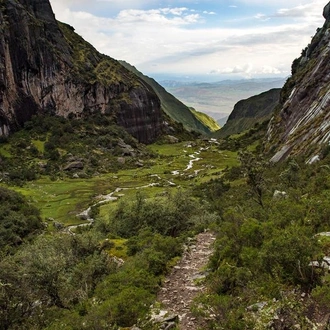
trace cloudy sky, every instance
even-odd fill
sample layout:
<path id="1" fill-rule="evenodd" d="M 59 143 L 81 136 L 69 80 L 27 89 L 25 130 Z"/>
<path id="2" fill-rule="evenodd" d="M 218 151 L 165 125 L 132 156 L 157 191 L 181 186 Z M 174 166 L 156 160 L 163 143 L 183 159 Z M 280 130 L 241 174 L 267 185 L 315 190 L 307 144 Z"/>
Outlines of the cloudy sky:
<path id="1" fill-rule="evenodd" d="M 57 19 L 75 27 L 76 31 L 100 51 L 114 58 L 124 60 L 135 66 L 145 74 L 160 79 L 161 75 L 191 77 L 199 75 L 211 80 L 277 76 L 282 77 L 289 75 L 292 60 L 300 55 L 302 49 L 309 43 L 317 28 L 324 24 L 323 7 L 329 2 L 324 0 L 183 0 L 176 1 L 167 0 L 50 0 Z"/>

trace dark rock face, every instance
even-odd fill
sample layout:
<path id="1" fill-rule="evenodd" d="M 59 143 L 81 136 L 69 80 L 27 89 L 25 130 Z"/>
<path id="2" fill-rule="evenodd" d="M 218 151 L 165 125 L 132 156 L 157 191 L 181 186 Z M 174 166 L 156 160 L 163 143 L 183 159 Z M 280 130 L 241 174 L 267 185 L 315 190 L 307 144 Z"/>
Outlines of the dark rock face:
<path id="1" fill-rule="evenodd" d="M 116 61 L 99 53 L 90 45 L 74 34 L 73 28 L 65 28 L 74 37 L 78 39 L 82 48 L 88 49 L 88 56 L 79 60 L 77 56 L 76 44 L 68 39 L 56 20 L 48 0 L 0 0 L 0 135 L 7 134 L 21 126 L 35 113 L 49 113 L 66 117 L 71 114 L 78 118 L 87 117 L 90 113 L 99 112 L 112 115 L 117 118 L 117 122 L 142 143 L 148 143 L 154 141 L 161 132 L 163 119 L 159 100 L 151 87 L 123 67 Z M 81 75 L 89 69 L 90 76 Z M 102 61 L 104 72 L 99 68 Z"/>
<path id="2" fill-rule="evenodd" d="M 219 130 L 216 135 L 218 137 L 223 138 L 232 134 L 237 134 L 252 128 L 256 123 L 260 123 L 270 118 L 273 112 L 274 108 L 278 105 L 279 101 L 280 93 L 281 89 L 273 89 L 240 101 L 235 104 L 234 108 L 229 117 L 224 127 Z"/>
<path id="3" fill-rule="evenodd" d="M 287 82 L 283 88 L 281 94 L 281 105 L 280 109 L 272 119 L 267 134 L 266 151 L 272 150 L 275 154 L 272 159 L 275 162 L 282 160 L 293 155 L 303 154 L 308 159 L 317 155 L 322 146 L 329 143 L 330 139 L 330 3 L 328 3 L 324 9 L 323 15 L 326 19 L 324 26 L 318 30 L 312 41 L 302 53 L 302 56 L 294 61 L 292 67 L 292 77 Z"/>
<path id="4" fill-rule="evenodd" d="M 324 8 L 323 15 L 326 20 L 329 20 L 330 18 L 330 1 Z"/>

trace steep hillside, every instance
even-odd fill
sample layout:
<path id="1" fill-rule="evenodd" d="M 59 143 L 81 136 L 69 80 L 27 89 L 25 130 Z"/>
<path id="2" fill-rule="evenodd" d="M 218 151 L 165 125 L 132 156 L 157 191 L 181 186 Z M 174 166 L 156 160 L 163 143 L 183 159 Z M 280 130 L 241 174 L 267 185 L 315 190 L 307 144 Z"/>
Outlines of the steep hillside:
<path id="1" fill-rule="evenodd" d="M 257 123 L 259 123 L 267 119 L 269 119 L 279 101 L 280 93 L 281 89 L 271 89 L 271 90 L 238 102 L 235 106 L 226 123 L 223 128 L 216 132 L 215 136 L 219 138 L 223 138 L 229 135 L 234 134 L 240 133 L 253 127 Z"/>
<path id="2" fill-rule="evenodd" d="M 135 68 L 135 67 L 124 61 L 120 61 L 120 63 L 135 74 L 142 79 L 152 87 L 161 101 L 161 107 L 164 112 L 174 120 L 183 124 L 184 127 L 188 130 L 193 130 L 197 131 L 201 133 L 208 134 L 213 130 L 209 126 L 202 121 L 188 107 L 167 91 L 153 79 L 149 77 L 144 75 Z"/>
<path id="3" fill-rule="evenodd" d="M 126 69 L 118 62 L 109 57 L 101 54 L 74 32 L 72 27 L 57 22 L 51 8 L 49 0 L 13 0 L 0 2 L 0 135 L 6 135 L 20 127 L 36 113 L 44 113 L 81 118 L 87 117 L 90 113 L 101 112 L 115 117 L 118 124 L 122 126 L 139 141 L 147 143 L 155 140 L 161 132 L 163 122 L 159 99 L 150 86 L 145 82 Z"/>
<path id="4" fill-rule="evenodd" d="M 213 132 L 219 130 L 220 128 L 219 124 L 211 117 L 205 113 L 198 111 L 193 108 L 190 108 L 190 110 L 198 120 L 202 123 L 207 127 L 208 127 L 211 132 Z"/>
<path id="5" fill-rule="evenodd" d="M 323 144 L 329 144 L 330 134 L 330 34 L 330 3 L 328 3 L 324 9 L 323 15 L 326 20 L 324 26 L 319 29 L 309 45 L 302 51 L 302 55 L 293 61 L 292 68 L 292 77 L 288 79 L 281 93 L 281 106 L 276 114 L 272 119 L 267 136 L 266 151 L 270 151 L 275 154 L 272 159 L 275 162 L 286 158 L 290 155 L 304 154 L 307 157 L 316 157 Z"/>

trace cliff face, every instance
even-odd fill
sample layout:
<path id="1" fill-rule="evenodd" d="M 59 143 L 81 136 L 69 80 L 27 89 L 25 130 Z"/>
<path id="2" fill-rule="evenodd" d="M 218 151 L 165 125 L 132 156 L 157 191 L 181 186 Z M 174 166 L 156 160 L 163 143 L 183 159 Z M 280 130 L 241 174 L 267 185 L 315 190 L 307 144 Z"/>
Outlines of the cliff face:
<path id="1" fill-rule="evenodd" d="M 124 61 L 120 61 L 121 64 L 134 73 L 152 87 L 161 101 L 161 106 L 163 111 L 171 118 L 175 121 L 183 124 L 184 128 L 190 131 L 195 131 L 204 134 L 211 134 L 211 129 L 205 123 L 201 121 L 191 109 L 184 104 L 167 91 L 153 79 L 149 77 L 144 75 L 140 72 L 134 67 Z"/>
<path id="2" fill-rule="evenodd" d="M 247 99 L 237 102 L 226 123 L 223 128 L 216 132 L 216 137 L 223 138 L 232 134 L 237 134 L 252 128 L 256 123 L 260 123 L 270 118 L 276 106 L 279 102 L 280 93 L 281 89 L 272 89 L 257 95 L 253 96 Z"/>
<path id="3" fill-rule="evenodd" d="M 76 34 L 71 26 L 56 22 L 49 0 L 0 0 L 0 135 L 7 134 L 21 126 L 35 113 L 50 113 L 66 117 L 70 114 L 78 118 L 83 118 L 94 112 L 106 113 L 116 118 L 118 123 L 141 142 L 148 143 L 153 141 L 161 132 L 163 119 L 159 100 L 152 88 L 113 59 L 99 53 L 89 44 Z"/>
<path id="4" fill-rule="evenodd" d="M 266 151 L 276 152 L 272 159 L 275 162 L 286 158 L 291 155 L 303 154 L 308 157 L 314 157 L 322 146 L 329 143 L 330 137 L 330 2 L 324 9 L 323 14 L 326 20 L 324 26 L 318 30 L 311 43 L 302 52 L 302 56 L 294 61 L 292 65 L 292 77 L 287 82 L 283 88 L 281 94 L 281 106 L 276 114 L 272 119 L 267 134 Z"/>

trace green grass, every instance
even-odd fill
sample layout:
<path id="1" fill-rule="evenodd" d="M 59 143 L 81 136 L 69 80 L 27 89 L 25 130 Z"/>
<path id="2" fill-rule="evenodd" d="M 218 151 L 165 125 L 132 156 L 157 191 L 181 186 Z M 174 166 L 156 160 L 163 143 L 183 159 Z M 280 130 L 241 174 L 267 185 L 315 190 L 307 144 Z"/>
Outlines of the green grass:
<path id="1" fill-rule="evenodd" d="M 44 147 L 45 141 L 36 140 L 32 140 L 33 145 L 36 147 L 39 152 L 43 153 L 44 151 Z"/>
<path id="2" fill-rule="evenodd" d="M 111 256 L 114 256 L 118 258 L 126 259 L 127 257 L 127 247 L 125 243 L 128 241 L 125 239 L 110 239 L 109 241 L 114 244 L 114 247 L 113 247 L 108 251 Z"/>
<path id="3" fill-rule="evenodd" d="M 214 132 L 220 129 L 221 128 L 219 124 L 213 118 L 202 112 L 197 111 L 193 108 L 190 108 L 191 111 L 198 120 L 206 126 L 208 127 L 211 132 Z"/>
<path id="4" fill-rule="evenodd" d="M 5 144 L 0 145 L 0 155 L 1 155 L 8 158 L 12 157 L 12 155 L 10 151 L 10 145 L 9 143 L 5 143 Z"/>
<path id="5" fill-rule="evenodd" d="M 185 189 L 195 184 L 207 181 L 220 175 L 222 170 L 238 164 L 237 152 L 221 151 L 214 145 L 210 144 L 208 149 L 195 156 L 202 159 L 193 163 L 192 169 L 185 170 L 191 159 L 189 155 L 198 151 L 205 142 L 201 142 L 192 148 L 187 148 L 187 143 L 160 145 L 156 144 L 149 146 L 150 151 L 157 152 L 159 156 L 146 163 L 144 167 L 134 169 L 120 170 L 115 173 L 110 173 L 87 179 L 67 179 L 52 181 L 48 178 L 44 177 L 35 181 L 26 183 L 23 187 L 10 187 L 24 195 L 37 207 L 41 210 L 41 214 L 44 219 L 51 218 L 66 225 L 78 224 L 84 222 L 75 216 L 100 200 L 98 196 L 111 193 L 117 188 L 127 188 L 113 195 L 116 197 L 133 199 L 137 191 L 142 191 L 149 199 L 167 191 L 173 192 L 177 189 Z M 100 216 L 104 218 L 109 216 L 116 205 L 116 201 L 100 205 Z M 149 187 L 143 187 L 156 182 L 160 185 Z M 180 171 L 180 175 L 173 175 L 171 171 Z M 199 174 L 194 174 L 197 169 Z"/>

